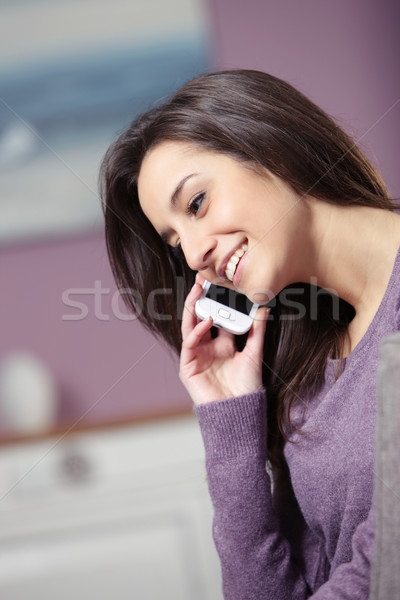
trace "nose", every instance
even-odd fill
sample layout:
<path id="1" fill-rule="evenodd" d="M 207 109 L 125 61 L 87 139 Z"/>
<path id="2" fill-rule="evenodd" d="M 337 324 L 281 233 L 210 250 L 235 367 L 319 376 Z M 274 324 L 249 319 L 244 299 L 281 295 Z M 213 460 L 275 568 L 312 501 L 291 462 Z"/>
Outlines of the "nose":
<path id="1" fill-rule="evenodd" d="M 182 249 L 187 263 L 192 270 L 198 271 L 206 269 L 214 266 L 213 262 L 214 258 L 214 252 L 217 246 L 217 241 L 214 237 L 197 236 L 191 235 L 184 239 L 181 238 Z"/>

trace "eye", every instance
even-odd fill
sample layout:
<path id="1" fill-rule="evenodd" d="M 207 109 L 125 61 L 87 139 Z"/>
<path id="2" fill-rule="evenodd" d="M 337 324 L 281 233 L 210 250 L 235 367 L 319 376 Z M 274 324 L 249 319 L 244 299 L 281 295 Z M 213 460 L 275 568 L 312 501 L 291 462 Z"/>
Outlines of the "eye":
<path id="1" fill-rule="evenodd" d="M 202 192 L 193 198 L 190 202 L 186 210 L 186 213 L 190 215 L 196 215 L 200 209 L 203 201 L 205 197 L 205 192 Z"/>

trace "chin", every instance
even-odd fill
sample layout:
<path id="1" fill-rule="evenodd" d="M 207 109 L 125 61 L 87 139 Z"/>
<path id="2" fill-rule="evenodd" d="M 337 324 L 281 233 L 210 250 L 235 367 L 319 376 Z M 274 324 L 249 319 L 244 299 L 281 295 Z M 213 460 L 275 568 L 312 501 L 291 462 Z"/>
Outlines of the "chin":
<path id="1" fill-rule="evenodd" d="M 271 301 L 276 295 L 273 291 L 260 288 L 256 290 L 248 290 L 246 294 L 250 301 L 259 305 L 264 305 Z"/>

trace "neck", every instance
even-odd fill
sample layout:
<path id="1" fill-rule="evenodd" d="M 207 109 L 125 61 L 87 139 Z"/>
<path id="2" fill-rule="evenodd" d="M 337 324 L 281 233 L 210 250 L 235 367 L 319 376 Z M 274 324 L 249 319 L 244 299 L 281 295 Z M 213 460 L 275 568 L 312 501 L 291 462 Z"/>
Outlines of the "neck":
<path id="1" fill-rule="evenodd" d="M 356 314 L 365 312 L 369 307 L 379 305 L 387 286 L 400 243 L 400 216 L 390 211 L 360 206 L 343 207 L 312 199 L 310 203 L 311 225 L 307 244 L 309 251 L 306 269 L 298 280 L 310 281 L 313 276 L 317 285 L 331 290 L 354 307 Z"/>

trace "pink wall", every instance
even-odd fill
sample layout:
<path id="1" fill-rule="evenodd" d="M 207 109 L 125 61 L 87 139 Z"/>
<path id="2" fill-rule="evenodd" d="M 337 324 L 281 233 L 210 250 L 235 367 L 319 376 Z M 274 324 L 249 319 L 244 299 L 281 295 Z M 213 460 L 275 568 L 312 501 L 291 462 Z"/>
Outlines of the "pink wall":
<path id="1" fill-rule="evenodd" d="M 0 301 L 0 361 L 10 350 L 30 350 L 48 365 L 54 374 L 59 385 L 62 398 L 60 421 L 73 422 L 82 417 L 82 423 L 87 423 L 143 416 L 190 408 L 190 403 L 177 375 L 177 360 L 139 325 L 137 321 L 125 321 L 126 315 L 121 302 L 113 305 L 118 298 L 107 258 L 102 233 L 84 237 L 10 247 L 1 250 L 0 267 L 1 294 Z M 81 295 L 70 292 L 70 300 L 86 303 L 88 315 L 80 320 L 69 320 L 64 317 L 80 315 L 82 310 L 63 304 L 63 291 L 81 289 Z M 96 280 L 103 290 L 110 289 L 109 293 L 98 294 L 95 306 L 95 294 L 84 291 L 94 289 Z"/>
<path id="2" fill-rule="evenodd" d="M 21 348 L 33 351 L 51 367 L 60 386 L 63 401 L 60 418 L 72 421 L 83 417 L 85 422 L 122 418 L 190 407 L 190 403 L 178 379 L 176 359 L 136 323 L 120 320 L 112 313 L 111 302 L 115 289 L 107 260 L 102 234 L 9 247 L 0 251 L 0 318 L 1 322 L 0 359 L 11 350 Z M 317 0 L 245 0 L 208 0 L 214 24 L 216 67 L 242 67 L 263 69 L 284 78 L 297 86 L 338 119 L 357 138 L 362 137 L 362 145 L 379 166 L 394 195 L 400 195 L 399 155 L 400 79 L 398 75 L 399 39 L 397 2 L 369 0 L 337 0 L 333 2 Z M 87 317 L 79 321 L 63 321 L 63 315 L 77 312 L 62 303 L 62 292 L 68 288 L 93 288 L 96 280 L 112 291 L 102 297 L 102 314 L 111 319 L 96 318 L 93 295 L 85 295 L 89 311 Z"/>
<path id="3" fill-rule="evenodd" d="M 400 5 L 398 0 L 245 0 L 208 0 L 214 24 L 214 42 L 218 68 L 253 68 L 263 70 L 287 80 L 301 90 L 333 116 L 357 139 L 362 138 L 360 144 L 380 169 L 393 195 L 400 196 L 400 171 L 398 166 L 400 153 L 400 83 L 399 70 L 400 48 Z"/>

